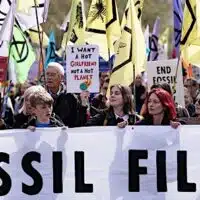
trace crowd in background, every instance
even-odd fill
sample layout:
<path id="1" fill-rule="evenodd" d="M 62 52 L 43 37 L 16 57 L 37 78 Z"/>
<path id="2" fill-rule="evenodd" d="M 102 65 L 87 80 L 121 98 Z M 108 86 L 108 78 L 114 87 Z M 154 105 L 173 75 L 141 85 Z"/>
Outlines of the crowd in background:
<path id="1" fill-rule="evenodd" d="M 80 94 L 75 94 L 67 93 L 65 85 L 63 84 L 64 76 L 64 69 L 60 64 L 53 62 L 49 64 L 45 74 L 45 82 L 44 86 L 28 81 L 21 85 L 13 86 L 9 92 L 9 97 L 4 106 L 5 99 L 1 97 L 1 112 L 0 129 L 15 129 L 28 128 L 33 130 L 37 127 L 58 127 L 67 126 L 71 128 L 85 126 L 117 126 L 123 128 L 128 125 L 170 125 L 175 128 L 182 124 L 188 124 L 187 119 L 200 118 L 200 94 L 199 83 L 194 79 L 187 79 L 185 71 L 183 74 L 185 101 L 185 107 L 180 106 L 174 102 L 172 91 L 169 85 L 165 83 L 153 85 L 148 93 L 147 87 L 141 75 L 137 75 L 135 81 L 128 87 L 116 84 L 109 87 L 109 73 L 100 73 L 100 92 L 97 94 L 91 94 L 87 91 L 84 91 Z"/>

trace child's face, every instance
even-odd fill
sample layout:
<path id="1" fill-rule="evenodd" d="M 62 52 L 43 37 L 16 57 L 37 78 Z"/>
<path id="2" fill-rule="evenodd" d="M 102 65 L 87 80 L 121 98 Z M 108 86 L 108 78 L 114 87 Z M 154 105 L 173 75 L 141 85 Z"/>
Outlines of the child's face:
<path id="1" fill-rule="evenodd" d="M 35 108 L 33 108 L 33 112 L 37 118 L 38 121 L 41 122 L 48 122 L 51 116 L 52 112 L 52 104 L 51 106 L 47 104 L 39 104 L 38 106 L 37 104 Z"/>

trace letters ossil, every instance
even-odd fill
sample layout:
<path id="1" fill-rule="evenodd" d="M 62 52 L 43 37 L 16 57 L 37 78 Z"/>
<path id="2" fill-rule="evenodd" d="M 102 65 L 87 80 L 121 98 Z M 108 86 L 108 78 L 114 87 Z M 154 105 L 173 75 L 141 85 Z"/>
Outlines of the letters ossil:
<path id="1" fill-rule="evenodd" d="M 27 183 L 22 183 L 22 193 L 29 195 L 37 195 L 42 190 L 43 186 L 43 178 L 40 173 L 32 165 L 33 161 L 41 163 L 41 154 L 37 152 L 33 151 L 27 153 L 22 157 L 21 166 L 24 172 L 33 179 L 33 183 L 31 186 L 26 184 Z M 147 166 L 140 166 L 139 161 L 143 159 L 148 159 L 148 150 L 129 150 L 128 155 L 128 167 L 129 165 L 128 174 L 128 184 L 127 184 L 129 192 L 140 192 L 140 175 L 146 175 L 148 170 Z M 83 151 L 74 151 L 75 189 L 75 193 L 93 193 L 94 187 L 92 183 L 85 183 L 85 161 L 84 156 L 85 156 Z M 196 192 L 196 183 L 189 183 L 187 180 L 187 151 L 177 151 L 177 188 L 178 192 Z M 52 153 L 53 183 L 53 193 L 63 193 L 63 165 L 62 152 L 57 151 L 53 151 Z M 156 170 L 157 168 L 156 180 L 157 188 L 158 192 L 167 192 L 166 156 L 166 151 L 156 151 Z M 12 177 L 0 166 L 0 177 L 2 181 L 0 188 L 0 196 L 5 196 L 10 192 L 12 185 Z M 10 158 L 9 154 L 2 152 L 0 154 L 0 162 L 8 164 L 10 163 Z"/>

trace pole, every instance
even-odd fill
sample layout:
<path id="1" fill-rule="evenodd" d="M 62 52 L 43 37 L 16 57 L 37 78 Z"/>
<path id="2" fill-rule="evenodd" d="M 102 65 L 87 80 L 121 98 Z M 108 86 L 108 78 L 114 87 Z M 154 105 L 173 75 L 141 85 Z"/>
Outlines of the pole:
<path id="1" fill-rule="evenodd" d="M 109 71 L 112 71 L 111 58 L 110 49 L 108 47 L 108 59 L 109 59 L 108 63 L 109 67 Z"/>
<path id="2" fill-rule="evenodd" d="M 8 93 L 10 92 L 12 80 L 9 80 L 8 86 L 7 87 L 7 91 L 6 88 L 6 83 L 4 86 L 3 99 L 3 103 L 2 101 L 0 112 L 1 113 L 1 117 L 2 119 L 5 115 L 6 105 L 7 107 Z M 7 68 L 7 78 L 8 76 L 9 71 L 8 73 L 8 71 L 10 59 L 11 54 L 12 40 L 13 36 L 14 24 L 15 19 L 13 15 L 12 19 L 12 22 L 11 22 L 13 25 L 11 29 L 10 40 L 9 40 L 10 42 L 8 50 Z M 13 14 L 14 16 L 16 9 L 16 1 L 14 0 L 11 5 L 13 10 Z M 3 42 L 5 42 L 4 40 Z"/>
<path id="3" fill-rule="evenodd" d="M 12 22 L 13 25 L 11 29 L 10 40 L 9 39 L 10 42 L 8 50 L 8 54 L 7 65 L 7 77 L 8 75 L 8 70 L 10 61 L 11 51 L 13 35 L 14 27 L 15 17 L 13 16 L 12 20 L 11 24 Z M 14 0 L 11 5 L 12 6 L 14 7 L 13 11 L 13 15 L 14 15 L 16 11 L 16 1 Z M 14 6 L 13 5 L 14 3 Z"/>
<path id="4" fill-rule="evenodd" d="M 177 81 L 178 70 L 180 61 L 180 59 L 181 55 L 180 57 L 181 53 L 178 57 L 178 62 L 177 63 L 175 77 Z M 174 86 L 173 84 L 174 89 L 173 87 L 173 93 L 174 93 L 176 86 L 176 81 L 174 81 Z"/>
<path id="5" fill-rule="evenodd" d="M 133 64 L 133 86 L 134 100 L 134 110 L 137 115 L 136 108 L 136 92 L 135 79 L 135 64 Z M 135 116 L 135 123 L 136 121 L 136 114 Z"/>
<path id="6" fill-rule="evenodd" d="M 46 88 L 46 82 L 45 73 L 44 64 L 43 49 L 42 50 L 43 46 L 43 37 L 41 38 L 40 32 L 39 21 L 38 16 L 37 5 L 36 0 L 34 0 L 35 8 L 36 19 L 38 32 L 39 36 L 40 51 L 40 60 L 42 63 L 43 72 L 44 80 L 44 85 Z M 43 21 L 44 19 L 44 14 L 43 16 Z M 39 66 L 40 68 L 40 64 L 39 62 Z"/>

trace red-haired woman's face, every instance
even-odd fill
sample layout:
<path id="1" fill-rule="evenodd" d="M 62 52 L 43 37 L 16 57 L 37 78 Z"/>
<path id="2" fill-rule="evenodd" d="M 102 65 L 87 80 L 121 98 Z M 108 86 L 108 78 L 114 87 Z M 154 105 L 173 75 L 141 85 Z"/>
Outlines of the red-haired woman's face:
<path id="1" fill-rule="evenodd" d="M 110 105 L 113 107 L 123 106 L 124 103 L 123 100 L 122 94 L 119 88 L 115 86 L 113 87 L 112 88 L 110 92 L 110 97 L 109 102 L 110 100 Z"/>
<path id="2" fill-rule="evenodd" d="M 158 115 L 164 112 L 164 108 L 161 102 L 157 96 L 156 94 L 152 93 L 149 98 L 148 101 L 148 111 L 150 115 Z"/>

